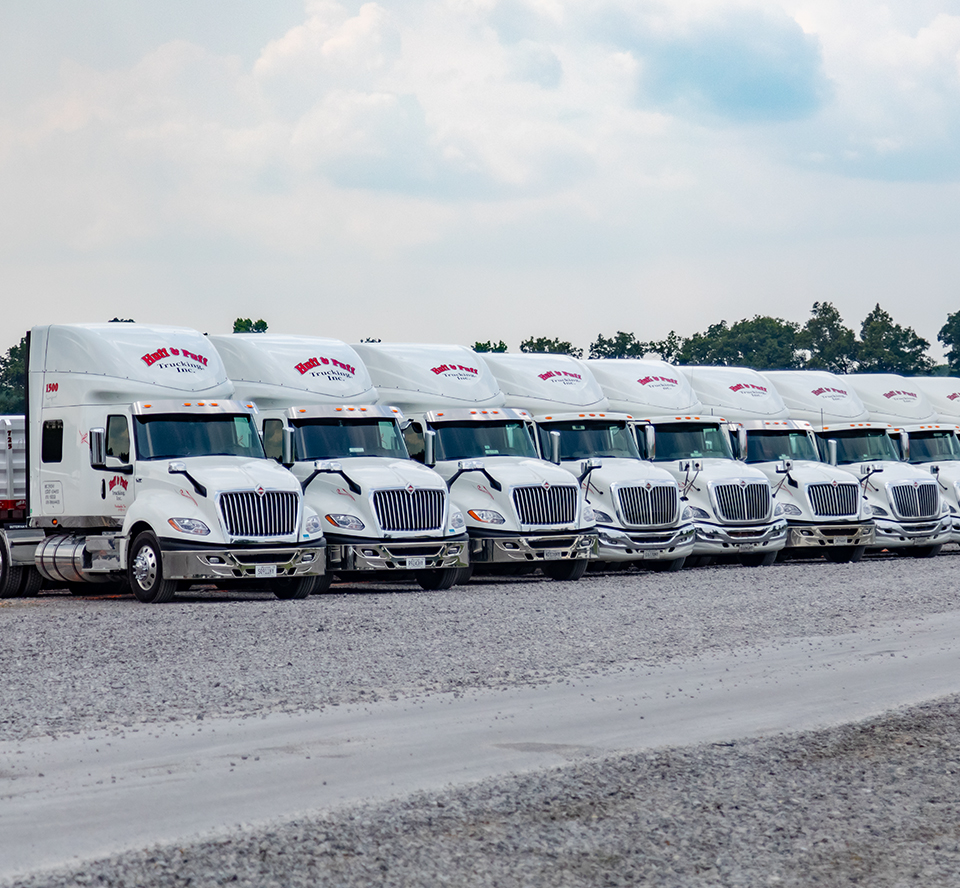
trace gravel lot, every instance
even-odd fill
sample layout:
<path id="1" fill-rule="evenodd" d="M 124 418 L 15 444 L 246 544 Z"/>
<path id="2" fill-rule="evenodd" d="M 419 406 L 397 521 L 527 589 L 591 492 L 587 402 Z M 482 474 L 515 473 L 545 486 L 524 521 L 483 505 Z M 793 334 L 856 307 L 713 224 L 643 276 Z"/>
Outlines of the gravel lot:
<path id="1" fill-rule="evenodd" d="M 412 587 L 344 588 L 304 602 L 279 602 L 261 594 L 191 593 L 168 605 L 150 608 L 128 599 L 80 599 L 58 594 L 1 603 L 3 695 L 0 736 L 7 739 L 180 719 L 299 710 L 405 695 L 549 681 L 603 669 L 649 664 L 781 639 L 852 632 L 877 624 L 956 610 L 960 558 L 953 548 L 936 559 L 881 558 L 853 565 L 795 561 L 765 569 L 709 568 L 669 575 L 639 572 L 593 575 L 573 584 L 524 579 L 426 593 Z M 211 841 L 144 852 L 12 884 L 201 885 L 694 885 L 960 885 L 960 702 L 951 698 L 866 723 L 813 733 L 604 759 L 583 759 L 562 768 L 303 820 Z"/>

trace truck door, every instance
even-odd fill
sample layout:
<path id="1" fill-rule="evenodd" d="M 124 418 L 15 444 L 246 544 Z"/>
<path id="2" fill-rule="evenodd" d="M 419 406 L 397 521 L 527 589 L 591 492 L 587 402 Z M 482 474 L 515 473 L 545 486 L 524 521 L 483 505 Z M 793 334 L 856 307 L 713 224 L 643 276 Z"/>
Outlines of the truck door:
<path id="1" fill-rule="evenodd" d="M 134 474 L 118 471 L 121 467 L 131 466 L 131 438 L 128 418 L 124 415 L 108 415 L 106 427 L 106 470 L 101 472 L 100 487 L 100 496 L 105 506 L 105 514 L 123 516 L 133 502 L 135 495 Z"/>

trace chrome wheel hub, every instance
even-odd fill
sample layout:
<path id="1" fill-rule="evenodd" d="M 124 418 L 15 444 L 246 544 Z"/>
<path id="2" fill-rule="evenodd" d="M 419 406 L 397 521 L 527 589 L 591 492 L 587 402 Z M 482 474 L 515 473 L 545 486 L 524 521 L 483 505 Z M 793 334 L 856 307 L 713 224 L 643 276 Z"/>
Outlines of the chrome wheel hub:
<path id="1" fill-rule="evenodd" d="M 142 590 L 149 590 L 156 581 L 158 574 L 158 565 L 156 554 L 150 546 L 144 546 L 138 553 L 133 562 L 132 573 L 135 580 Z"/>

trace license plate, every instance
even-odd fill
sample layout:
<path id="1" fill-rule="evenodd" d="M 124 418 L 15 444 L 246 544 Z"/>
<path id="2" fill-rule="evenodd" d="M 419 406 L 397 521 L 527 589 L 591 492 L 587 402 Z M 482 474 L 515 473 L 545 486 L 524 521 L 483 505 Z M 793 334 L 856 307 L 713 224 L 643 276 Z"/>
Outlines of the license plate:
<path id="1" fill-rule="evenodd" d="M 407 569 L 424 569 L 426 566 L 426 557 L 407 557 L 405 565 Z"/>
<path id="2" fill-rule="evenodd" d="M 744 543 L 739 545 L 739 551 L 743 552 L 746 551 L 751 551 L 759 548 L 759 543 Z"/>
<path id="3" fill-rule="evenodd" d="M 258 578 L 275 578 L 277 575 L 277 569 L 276 565 L 256 565 L 255 570 L 255 576 Z"/>
<path id="4" fill-rule="evenodd" d="M 562 556 L 562 550 L 555 550 L 546 549 L 544 552 L 544 560 L 561 560 Z"/>

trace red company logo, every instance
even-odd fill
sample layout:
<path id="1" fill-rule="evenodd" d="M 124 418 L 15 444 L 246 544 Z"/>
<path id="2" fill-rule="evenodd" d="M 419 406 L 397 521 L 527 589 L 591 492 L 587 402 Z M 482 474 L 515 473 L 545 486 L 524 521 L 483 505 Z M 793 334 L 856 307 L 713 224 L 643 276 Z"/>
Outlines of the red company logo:
<path id="1" fill-rule="evenodd" d="M 897 396 L 904 396 L 913 399 L 917 399 L 917 394 L 911 392 L 895 390 L 892 390 L 888 392 L 883 394 L 883 398 L 889 399 L 893 398 Z"/>
<path id="2" fill-rule="evenodd" d="M 154 352 L 142 356 L 141 359 L 148 367 L 165 358 L 178 357 L 183 357 L 207 367 L 208 362 L 207 358 L 201 355 L 195 354 L 186 350 L 185 349 L 169 348 L 161 348 Z"/>
<path id="3" fill-rule="evenodd" d="M 582 379 L 581 375 L 579 374 L 563 371 L 549 371 L 538 375 L 543 380 L 548 380 L 557 377 L 570 377 L 578 380 Z"/>
<path id="4" fill-rule="evenodd" d="M 947 399 L 953 401 L 959 398 L 960 398 L 960 393 L 954 393 L 947 396 Z"/>
<path id="5" fill-rule="evenodd" d="M 347 372 L 354 376 L 356 372 L 355 367 L 332 358 L 322 357 L 312 357 L 306 361 L 295 365 L 295 369 L 302 375 L 313 369 L 324 365 L 336 367 Z"/>
<path id="6" fill-rule="evenodd" d="M 120 487 L 123 491 L 127 490 L 129 482 L 123 476 L 114 476 L 108 483 L 109 490 L 113 491 L 115 487 Z"/>
<path id="7" fill-rule="evenodd" d="M 438 375 L 452 371 L 459 371 L 475 375 L 479 373 L 478 369 L 454 364 L 442 364 L 438 366 L 431 368 L 432 372 Z"/>
<path id="8" fill-rule="evenodd" d="M 747 383 L 740 383 L 729 387 L 732 392 L 737 392 L 743 390 L 754 390 L 766 393 L 767 389 L 764 387 Z"/>
<path id="9" fill-rule="evenodd" d="M 822 387 L 812 391 L 813 396 L 819 396 L 826 393 L 836 393 L 845 396 L 847 396 L 848 393 L 844 390 L 828 387 Z"/>
<path id="10" fill-rule="evenodd" d="M 639 384 L 646 385 L 652 382 L 661 382 L 676 385 L 678 384 L 678 380 L 674 379 L 655 376 L 648 376 L 637 380 Z"/>

